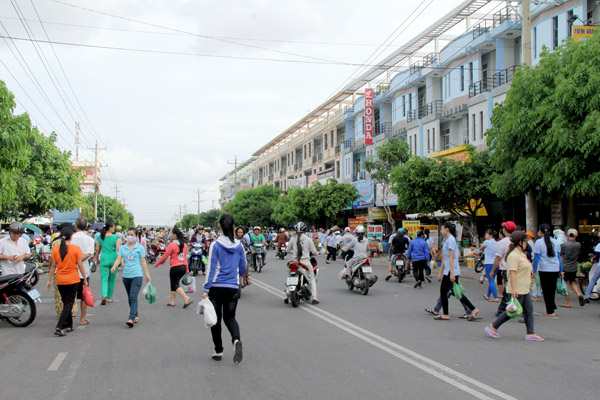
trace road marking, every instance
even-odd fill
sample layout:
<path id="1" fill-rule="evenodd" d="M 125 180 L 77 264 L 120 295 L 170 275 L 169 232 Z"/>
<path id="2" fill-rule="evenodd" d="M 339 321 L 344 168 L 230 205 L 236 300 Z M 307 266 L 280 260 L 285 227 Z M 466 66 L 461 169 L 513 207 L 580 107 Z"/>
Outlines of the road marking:
<path id="1" fill-rule="evenodd" d="M 64 377 L 62 383 L 62 388 L 61 392 L 57 395 L 56 400 L 63 400 L 67 397 L 67 393 L 74 378 L 79 368 L 85 359 L 86 354 L 90 344 L 88 341 L 84 347 L 79 350 L 75 356 L 74 361 L 70 365 L 68 371 Z M 68 397 L 73 397 L 72 395 Z"/>
<path id="2" fill-rule="evenodd" d="M 509 400 L 518 400 L 509 395 L 433 360 L 428 358 L 398 344 L 360 327 L 335 315 L 315 307 L 301 307 L 301 309 L 332 325 L 337 327 L 354 336 L 396 357 L 465 392 L 470 394 L 476 398 L 483 400 L 492 400 L 497 398 Z M 252 282 L 262 289 L 280 298 L 282 297 L 282 292 L 267 284 L 254 278 Z"/>
<path id="3" fill-rule="evenodd" d="M 62 363 L 66 357 L 68 353 L 69 352 L 60 352 L 53 361 L 48 368 L 47 371 L 57 371 Z"/>

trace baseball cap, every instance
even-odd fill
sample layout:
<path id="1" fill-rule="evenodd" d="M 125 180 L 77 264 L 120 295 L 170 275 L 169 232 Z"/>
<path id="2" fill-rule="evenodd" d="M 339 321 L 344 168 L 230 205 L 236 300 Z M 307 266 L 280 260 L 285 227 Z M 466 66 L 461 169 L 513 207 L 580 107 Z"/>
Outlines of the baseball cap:
<path id="1" fill-rule="evenodd" d="M 573 237 L 577 237 L 578 235 L 578 231 L 576 229 L 572 228 L 567 231 L 567 235 Z"/>
<path id="2" fill-rule="evenodd" d="M 532 239 L 534 239 L 534 234 L 531 232 L 526 232 L 526 235 Z"/>
<path id="3" fill-rule="evenodd" d="M 500 225 L 508 231 L 508 233 L 512 233 L 516 228 L 516 224 L 512 221 L 507 221 L 501 224 L 503 225 Z"/>

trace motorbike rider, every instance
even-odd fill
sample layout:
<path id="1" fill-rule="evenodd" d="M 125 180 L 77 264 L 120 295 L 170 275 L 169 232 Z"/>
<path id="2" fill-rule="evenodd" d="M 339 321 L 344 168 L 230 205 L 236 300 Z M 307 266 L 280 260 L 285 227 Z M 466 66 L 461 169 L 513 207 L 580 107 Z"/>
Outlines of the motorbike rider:
<path id="1" fill-rule="evenodd" d="M 398 233 L 394 238 L 391 244 L 390 249 L 390 255 L 389 272 L 385 279 L 387 282 L 392 277 L 394 265 L 397 255 L 403 255 L 407 249 L 410 243 L 409 239 L 405 235 L 407 231 L 403 228 L 398 228 Z"/>
<path id="2" fill-rule="evenodd" d="M 368 240 L 365 236 L 365 229 L 363 225 L 358 225 L 355 230 L 356 236 L 353 236 L 351 241 L 347 244 L 345 244 L 342 249 L 345 255 L 351 250 L 355 251 L 352 257 L 345 262 L 347 274 L 347 279 L 351 279 L 352 275 L 352 265 L 359 261 L 363 260 L 368 258 L 367 252 L 368 244 Z"/>
<path id="3" fill-rule="evenodd" d="M 263 261 L 263 265 L 266 265 L 266 249 L 268 245 L 264 236 L 261 232 L 260 226 L 255 226 L 253 230 L 253 234 L 250 235 L 250 240 L 252 248 L 252 254 L 253 264 L 256 265 L 256 253 L 255 248 L 256 244 L 263 243 L 264 247 L 262 254 Z"/>
<path id="4" fill-rule="evenodd" d="M 276 237 L 276 241 L 278 246 L 278 252 L 281 246 L 281 245 L 286 243 L 288 239 L 288 237 L 285 232 L 285 230 L 283 227 L 279 229 L 279 232 Z"/>
<path id="5" fill-rule="evenodd" d="M 349 245 L 352 241 L 354 238 L 354 236 L 350 227 L 346 227 L 344 230 L 344 234 L 342 237 L 342 241 L 340 245 L 342 248 Z M 354 255 L 354 251 L 352 250 L 348 250 L 350 251 L 347 251 L 344 258 L 347 259 L 351 259 Z"/>
<path id="6" fill-rule="evenodd" d="M 9 235 L 0 240 L 0 270 L 2 275 L 4 276 L 12 274 L 24 274 L 25 270 L 25 266 L 24 261 L 28 260 L 32 256 L 27 239 L 23 239 L 24 227 L 20 222 L 14 222 L 10 224 L 8 229 Z"/>
<path id="7" fill-rule="evenodd" d="M 306 269 L 300 267 L 300 271 L 310 283 L 312 298 L 312 304 L 319 304 L 319 301 L 317 297 L 317 286 L 312 265 L 310 261 L 311 254 L 317 255 L 317 251 L 315 246 L 313 240 L 306 235 L 307 228 L 306 224 L 302 222 L 298 222 L 295 226 L 296 235 L 290 242 L 288 250 L 291 254 L 293 254 L 297 261 L 304 265 Z M 287 304 L 289 300 L 287 296 L 286 296 L 283 302 Z"/>

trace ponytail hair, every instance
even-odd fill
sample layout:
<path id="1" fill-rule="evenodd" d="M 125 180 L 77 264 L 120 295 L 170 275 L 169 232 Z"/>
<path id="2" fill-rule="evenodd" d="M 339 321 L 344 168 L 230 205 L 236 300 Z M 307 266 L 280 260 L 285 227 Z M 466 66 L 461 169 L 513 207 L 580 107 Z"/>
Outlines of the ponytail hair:
<path id="1" fill-rule="evenodd" d="M 449 229 L 450 232 L 452 236 L 456 236 L 456 228 L 455 224 L 449 221 L 446 221 L 442 226 L 447 229 Z"/>
<path id="2" fill-rule="evenodd" d="M 551 240 L 551 236 L 552 232 L 550 231 L 550 227 L 549 225 L 544 223 L 540 225 L 539 230 L 544 236 L 544 241 L 546 245 L 547 249 L 547 256 L 549 257 L 553 257 L 556 255 L 554 249 L 553 244 Z"/>
<path id="3" fill-rule="evenodd" d="M 68 248 L 66 242 L 71 239 L 72 236 L 74 232 L 72 227 L 67 225 L 62 228 L 60 232 L 61 241 L 59 251 L 61 258 L 63 262 L 68 252 Z"/>
<path id="4" fill-rule="evenodd" d="M 113 222 L 106 222 L 103 228 L 102 228 L 100 236 L 102 240 L 104 240 L 107 232 L 108 232 L 108 230 L 115 226 Z"/>
<path id="5" fill-rule="evenodd" d="M 225 213 L 220 217 L 219 222 L 222 231 L 225 236 L 229 238 L 232 243 L 234 242 L 234 230 L 235 222 L 233 217 L 231 214 Z"/>
<path id="6" fill-rule="evenodd" d="M 184 247 L 185 243 L 185 238 L 183 234 L 179 228 L 175 227 L 174 227 L 172 231 L 172 233 L 176 236 L 178 241 L 179 241 L 179 254 L 183 252 Z"/>

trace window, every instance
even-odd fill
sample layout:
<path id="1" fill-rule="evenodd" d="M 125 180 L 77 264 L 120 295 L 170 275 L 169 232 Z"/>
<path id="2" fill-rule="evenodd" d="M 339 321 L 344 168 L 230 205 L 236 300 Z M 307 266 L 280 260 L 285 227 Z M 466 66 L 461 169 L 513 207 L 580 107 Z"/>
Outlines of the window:
<path id="1" fill-rule="evenodd" d="M 573 10 L 569 10 L 567 13 L 567 37 L 572 37 L 572 30 L 573 24 L 570 20 L 573 15 L 574 15 Z"/>
<path id="2" fill-rule="evenodd" d="M 412 134 L 409 138 L 409 147 L 410 153 L 413 153 L 412 142 Z"/>
<path id="3" fill-rule="evenodd" d="M 408 108 L 410 113 L 413 109 L 412 104 L 412 93 L 409 93 L 408 96 L 409 104 Z"/>
<path id="4" fill-rule="evenodd" d="M 414 137 L 414 141 L 415 153 L 416 155 L 418 150 L 417 137 L 417 136 L 415 133 Z"/>
<path id="5" fill-rule="evenodd" d="M 404 94 L 402 97 L 402 116 L 405 117 L 406 117 L 406 97 Z"/>
<path id="6" fill-rule="evenodd" d="M 435 142 L 436 137 L 435 128 L 432 128 L 432 151 L 435 152 L 436 144 L 436 140 Z"/>
<path id="7" fill-rule="evenodd" d="M 336 175 L 339 180 L 340 177 L 340 165 L 339 161 L 336 161 Z"/>
<path id="8" fill-rule="evenodd" d="M 461 65 L 460 67 L 460 71 L 461 77 L 460 75 L 461 88 L 461 92 L 464 92 L 465 88 L 465 84 L 464 65 Z"/>
<path id="9" fill-rule="evenodd" d="M 441 134 L 442 148 L 444 150 L 446 150 L 450 148 L 450 130 L 448 129 L 444 129 L 446 130 L 442 130 Z"/>
<path id="10" fill-rule="evenodd" d="M 306 143 L 303 147 L 303 159 L 305 160 L 307 157 L 307 148 Z"/>
<path id="11" fill-rule="evenodd" d="M 469 65 L 469 85 L 472 86 L 474 82 L 474 75 L 473 62 L 470 62 Z"/>
<path id="12" fill-rule="evenodd" d="M 432 151 L 431 150 L 431 144 L 430 135 L 430 131 L 428 128 L 427 133 L 427 138 L 428 152 Z"/>
<path id="13" fill-rule="evenodd" d="M 556 16 L 552 18 L 553 31 L 552 32 L 552 37 L 553 43 L 552 41 L 553 48 L 552 46 L 553 51 L 557 46 L 558 48 L 558 16 Z"/>
<path id="14" fill-rule="evenodd" d="M 472 128 L 473 140 L 475 143 L 476 139 L 476 115 L 474 114 L 472 114 Z"/>
<path id="15" fill-rule="evenodd" d="M 533 48 L 534 58 L 537 58 L 537 27 L 534 27 L 533 30 Z"/>
<path id="16" fill-rule="evenodd" d="M 324 151 L 325 150 L 327 150 L 328 146 L 328 135 L 326 132 L 323 136 Z"/>
<path id="17" fill-rule="evenodd" d="M 334 132 L 333 129 L 330 133 L 330 143 L 332 147 L 335 146 L 334 141 Z"/>
<path id="18" fill-rule="evenodd" d="M 467 141 L 470 136 L 470 128 L 469 117 L 467 114 L 466 123 L 466 135 Z"/>
<path id="19" fill-rule="evenodd" d="M 311 157 L 312 149 L 312 142 L 310 142 L 308 148 L 308 157 Z"/>
<path id="20" fill-rule="evenodd" d="M 484 139 L 484 118 L 482 110 L 479 114 L 480 118 L 480 138 L 483 139 Z"/>

